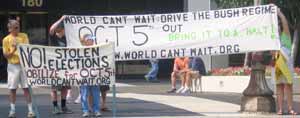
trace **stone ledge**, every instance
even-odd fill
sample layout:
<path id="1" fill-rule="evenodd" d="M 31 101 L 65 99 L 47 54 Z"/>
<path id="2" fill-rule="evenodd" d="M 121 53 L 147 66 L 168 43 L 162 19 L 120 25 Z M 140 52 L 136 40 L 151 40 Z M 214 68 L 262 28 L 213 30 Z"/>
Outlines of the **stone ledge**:
<path id="1" fill-rule="evenodd" d="M 247 113 L 256 112 L 262 112 L 262 113 L 266 112 L 270 112 L 271 113 L 276 111 L 275 100 L 272 96 L 243 96 L 242 98 L 241 111 L 244 112 L 249 112 Z"/>

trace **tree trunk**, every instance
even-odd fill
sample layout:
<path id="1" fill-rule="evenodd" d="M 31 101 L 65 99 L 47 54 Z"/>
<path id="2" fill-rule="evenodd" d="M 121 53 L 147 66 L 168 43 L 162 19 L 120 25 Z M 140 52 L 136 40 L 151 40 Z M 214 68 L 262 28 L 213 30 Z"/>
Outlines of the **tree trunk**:
<path id="1" fill-rule="evenodd" d="M 256 6 L 261 4 L 261 0 L 254 0 L 254 6 Z"/>
<path id="2" fill-rule="evenodd" d="M 251 56 L 251 72 L 250 79 L 249 83 L 247 87 L 243 92 L 242 100 L 241 105 L 241 111 L 246 112 L 274 112 L 275 110 L 275 100 L 273 97 L 273 91 L 269 88 L 265 78 L 265 64 L 262 62 L 268 62 L 270 58 L 265 58 L 264 53 L 265 52 L 253 52 L 252 54 L 248 56 Z M 261 2 L 261 0 L 254 0 L 254 5 L 259 5 Z M 247 56 L 248 55 L 246 54 L 245 58 Z M 248 62 L 248 58 L 246 58 L 247 60 Z"/>
<path id="3" fill-rule="evenodd" d="M 244 67 L 247 67 L 248 65 L 248 63 L 249 59 L 248 61 L 249 55 L 249 53 L 245 53 L 244 63 Z"/>
<path id="4" fill-rule="evenodd" d="M 266 61 L 270 61 L 265 59 L 264 57 L 264 53 L 262 52 L 256 52 L 251 54 L 251 72 L 250 79 L 249 83 L 247 87 L 243 92 L 242 100 L 241 105 L 241 111 L 244 112 L 274 112 L 275 110 L 275 100 L 273 97 L 273 91 L 269 88 L 265 78 L 265 65 L 261 62 Z"/>
<path id="5" fill-rule="evenodd" d="M 298 51 L 298 45 L 299 41 L 298 32 L 298 27 L 296 27 L 294 31 L 293 39 L 292 46 L 292 52 L 291 50 L 292 55 L 292 59 L 295 60 L 296 60 L 296 58 Z"/>
<path id="6" fill-rule="evenodd" d="M 249 53 L 247 53 L 245 54 L 244 63 L 244 67 L 245 67 L 249 66 L 247 65 L 249 60 L 248 61 L 249 55 Z M 261 0 L 254 0 L 253 4 L 254 2 L 254 6 L 260 5 L 261 4 Z"/>

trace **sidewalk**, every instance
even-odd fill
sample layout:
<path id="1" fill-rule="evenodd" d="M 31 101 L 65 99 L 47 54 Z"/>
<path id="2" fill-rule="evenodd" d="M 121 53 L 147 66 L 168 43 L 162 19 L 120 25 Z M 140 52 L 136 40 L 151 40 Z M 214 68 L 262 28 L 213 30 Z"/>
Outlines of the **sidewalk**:
<path id="1" fill-rule="evenodd" d="M 240 113 L 239 110 L 240 110 L 241 94 L 235 93 L 205 93 L 177 94 L 170 94 L 166 93 L 170 86 L 169 80 L 164 80 L 159 83 L 148 83 L 144 81 L 146 80 L 142 79 L 134 79 L 118 80 L 116 81 L 123 84 L 117 84 L 117 117 L 150 117 L 148 118 L 157 117 L 191 118 L 200 117 L 229 117 L 227 118 L 236 117 L 265 117 L 269 118 L 280 117 L 294 117 L 288 115 L 280 116 L 273 114 L 254 114 Z M 35 99 L 39 109 L 40 118 L 81 118 L 81 109 L 80 104 L 69 104 L 69 107 L 75 112 L 74 114 L 58 115 L 55 116 L 51 114 L 52 106 L 50 99 L 50 89 L 45 87 L 43 88 L 34 88 L 34 99 Z M 5 117 L 8 113 L 9 108 L 8 95 L 8 90 L 1 85 L 0 86 L 0 111 L 1 117 Z M 26 115 L 27 111 L 27 107 L 25 101 L 25 99 L 22 95 L 22 91 L 18 89 L 17 104 L 16 102 L 17 114 L 18 117 L 22 118 Z M 294 98 L 296 111 L 299 113 L 300 111 L 300 95 L 295 95 Z M 108 94 L 108 104 L 111 109 L 112 102 L 112 94 Z M 112 117 L 112 112 L 103 112 L 103 117 Z"/>

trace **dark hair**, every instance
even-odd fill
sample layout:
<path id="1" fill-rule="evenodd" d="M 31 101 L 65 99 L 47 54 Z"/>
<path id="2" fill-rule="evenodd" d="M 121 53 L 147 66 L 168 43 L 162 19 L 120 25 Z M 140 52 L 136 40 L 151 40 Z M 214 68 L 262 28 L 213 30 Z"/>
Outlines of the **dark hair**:
<path id="1" fill-rule="evenodd" d="M 61 28 L 64 29 L 64 23 L 62 22 L 60 22 L 57 27 L 57 28 Z"/>
<path id="2" fill-rule="evenodd" d="M 281 20 L 278 16 L 278 26 L 279 24 L 278 28 L 282 31 L 283 29 L 283 25 Z M 281 33 L 280 31 L 279 33 Z"/>

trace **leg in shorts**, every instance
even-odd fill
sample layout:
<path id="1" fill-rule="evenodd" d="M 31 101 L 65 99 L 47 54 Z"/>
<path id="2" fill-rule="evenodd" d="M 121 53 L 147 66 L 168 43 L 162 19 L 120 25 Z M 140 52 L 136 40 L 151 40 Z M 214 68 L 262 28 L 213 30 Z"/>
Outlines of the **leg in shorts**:
<path id="1" fill-rule="evenodd" d="M 24 75 L 24 74 L 20 65 L 18 64 L 9 64 L 7 65 L 8 79 L 8 89 L 17 89 L 20 84 L 21 88 L 28 88 L 27 79 Z"/>
<path id="2" fill-rule="evenodd" d="M 109 85 L 100 85 L 100 91 L 103 92 L 110 90 L 110 89 Z"/>

